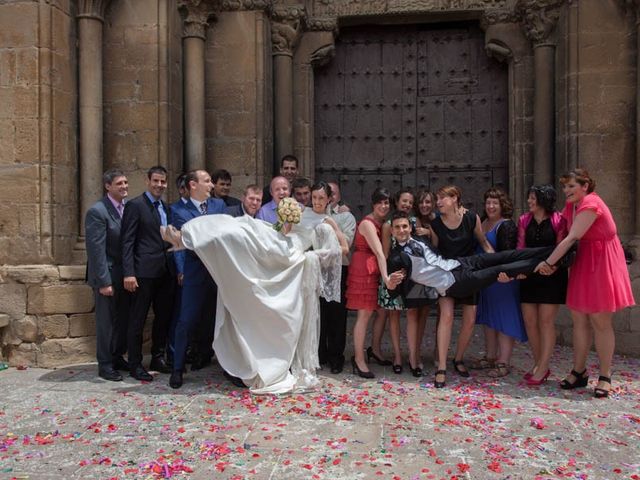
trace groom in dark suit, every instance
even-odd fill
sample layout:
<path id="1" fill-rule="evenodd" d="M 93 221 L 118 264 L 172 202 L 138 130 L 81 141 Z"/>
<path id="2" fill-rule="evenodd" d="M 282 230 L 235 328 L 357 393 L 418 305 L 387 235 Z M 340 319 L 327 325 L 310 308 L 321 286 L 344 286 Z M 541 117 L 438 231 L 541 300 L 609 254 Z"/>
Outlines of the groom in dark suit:
<path id="1" fill-rule="evenodd" d="M 175 257 L 178 274 L 182 279 L 182 291 L 180 312 L 175 329 L 173 369 L 169 384 L 173 388 L 179 388 L 182 384 L 182 373 L 184 368 L 186 352 L 190 337 L 192 336 L 192 346 L 195 352 L 191 370 L 198 370 L 209 364 L 213 353 L 212 347 L 217 295 L 217 286 L 199 257 L 191 250 L 180 250 L 175 253 Z M 195 170 L 186 174 L 185 183 L 189 197 L 188 201 L 172 204 L 172 223 L 178 230 L 187 222 L 202 215 L 225 214 L 225 204 L 222 200 L 209 196 L 213 186 L 211 177 L 205 170 Z"/>
<path id="2" fill-rule="evenodd" d="M 107 194 L 88 210 L 85 219 L 85 240 L 87 256 L 87 283 L 94 289 L 95 297 L 96 339 L 96 353 L 99 369 L 99 376 L 108 381 L 122 381 L 122 376 L 117 370 L 128 370 L 128 365 L 123 356 L 127 349 L 127 330 L 129 307 L 129 296 L 123 287 L 122 259 L 120 242 L 121 220 L 124 209 L 124 200 L 128 193 L 128 180 L 123 172 L 115 168 L 104 173 L 102 181 Z"/>
<path id="3" fill-rule="evenodd" d="M 171 316 L 175 285 L 175 266 L 172 252 L 167 251 L 170 245 L 162 240 L 159 227 L 168 225 L 171 221 L 168 205 L 161 199 L 167 187 L 167 170 L 160 166 L 148 169 L 146 182 L 147 190 L 141 195 L 127 202 L 124 212 L 121 237 L 124 278 L 124 288 L 132 294 L 132 305 L 128 333 L 128 357 L 131 376 L 139 380 L 150 381 L 154 378 L 142 367 L 142 334 L 149 308 L 153 303 L 154 317 L 152 331 L 151 361 L 150 369 L 164 373 L 170 372 L 164 357 Z"/>

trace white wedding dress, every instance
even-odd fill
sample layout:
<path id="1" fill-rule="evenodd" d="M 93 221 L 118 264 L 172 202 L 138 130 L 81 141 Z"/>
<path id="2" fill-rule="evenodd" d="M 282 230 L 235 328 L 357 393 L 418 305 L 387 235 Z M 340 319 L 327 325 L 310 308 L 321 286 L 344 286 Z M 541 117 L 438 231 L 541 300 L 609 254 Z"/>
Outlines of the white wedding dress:
<path id="1" fill-rule="evenodd" d="M 247 216 L 233 218 L 227 215 L 199 216 L 183 225 L 181 230 L 184 245 L 197 253 L 218 285 L 218 303 L 214 341 L 214 349 L 220 365 L 229 373 L 242 379 L 252 392 L 258 394 L 281 393 L 312 388 L 317 384 L 319 321 L 319 296 L 331 301 L 340 301 L 341 252 L 335 233 L 328 224 L 303 220 L 287 235 L 276 232 L 270 224 Z"/>

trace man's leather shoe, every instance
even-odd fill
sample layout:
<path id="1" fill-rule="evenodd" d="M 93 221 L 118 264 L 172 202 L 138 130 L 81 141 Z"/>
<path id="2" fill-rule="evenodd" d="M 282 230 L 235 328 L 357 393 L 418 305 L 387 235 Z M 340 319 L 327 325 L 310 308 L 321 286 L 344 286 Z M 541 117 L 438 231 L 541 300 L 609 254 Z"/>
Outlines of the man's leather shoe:
<path id="1" fill-rule="evenodd" d="M 331 363 L 330 372 L 333 374 L 338 374 L 342 372 L 343 370 L 343 362 L 338 362 L 332 363 L 334 362 Z"/>
<path id="2" fill-rule="evenodd" d="M 211 364 L 211 358 L 209 357 L 196 356 L 193 360 L 191 366 L 191 370 L 194 371 L 200 370 Z"/>
<path id="3" fill-rule="evenodd" d="M 143 365 L 138 365 L 134 367 L 133 367 L 130 372 L 130 376 L 136 379 L 141 381 L 145 381 L 149 382 L 153 380 L 153 376 L 148 373 L 142 366 Z"/>
<path id="4" fill-rule="evenodd" d="M 169 381 L 169 386 L 174 389 L 179 389 L 183 384 L 183 375 L 181 371 L 173 371 L 171 374 Z"/>
<path id="5" fill-rule="evenodd" d="M 106 367 L 102 368 L 99 368 L 99 376 L 104 379 L 110 381 L 122 381 L 123 379 L 122 375 L 116 370 L 110 367 Z"/>
<path id="6" fill-rule="evenodd" d="M 225 370 L 223 370 L 223 374 L 226 379 L 230 381 L 233 385 L 239 388 L 247 388 L 243 381 L 238 377 L 233 376 L 230 374 Z"/>
<path id="7" fill-rule="evenodd" d="M 112 362 L 113 370 L 129 371 L 129 365 L 127 361 L 126 361 L 121 357 L 115 357 Z"/>
<path id="8" fill-rule="evenodd" d="M 171 369 L 166 363 L 163 357 L 154 357 L 151 361 L 149 368 L 149 370 L 156 371 L 160 373 L 171 373 Z"/>

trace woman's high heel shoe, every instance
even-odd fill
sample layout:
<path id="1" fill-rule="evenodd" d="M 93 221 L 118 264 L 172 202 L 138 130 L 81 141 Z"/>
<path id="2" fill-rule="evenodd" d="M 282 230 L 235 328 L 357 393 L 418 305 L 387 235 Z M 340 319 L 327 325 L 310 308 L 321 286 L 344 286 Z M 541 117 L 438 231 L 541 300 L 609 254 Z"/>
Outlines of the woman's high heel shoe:
<path id="1" fill-rule="evenodd" d="M 526 380 L 526 384 L 530 386 L 538 386 L 547 381 L 547 380 L 550 375 L 550 369 L 548 369 L 543 376 L 538 380 L 534 379 L 532 375 Z"/>
<path id="2" fill-rule="evenodd" d="M 393 372 L 396 374 L 400 374 L 403 372 L 403 368 L 402 364 L 393 364 L 392 367 Z"/>
<path id="3" fill-rule="evenodd" d="M 586 387 L 588 383 L 588 375 L 585 376 L 586 372 L 586 369 L 581 372 L 577 372 L 573 369 L 570 374 L 576 377 L 576 381 L 570 382 L 566 379 L 562 380 L 560 384 L 560 388 L 565 390 L 569 390 L 574 389 L 580 387 Z"/>
<path id="4" fill-rule="evenodd" d="M 419 366 L 415 368 L 411 367 L 411 364 L 410 367 L 410 371 L 413 376 L 418 378 L 423 376 L 423 371 L 421 367 Z"/>
<path id="5" fill-rule="evenodd" d="M 458 375 L 467 379 L 470 375 L 469 371 L 467 370 L 463 360 L 455 360 L 454 358 L 453 362 L 453 366 Z M 464 367 L 464 370 L 460 368 L 460 367 Z"/>
<path id="6" fill-rule="evenodd" d="M 354 356 L 351 357 L 352 368 L 353 374 L 356 374 L 361 377 L 364 378 L 370 379 L 375 378 L 375 375 L 370 371 L 364 371 L 359 368 L 356 361 Z"/>
<path id="7" fill-rule="evenodd" d="M 442 388 L 446 385 L 446 370 L 437 370 L 435 374 L 434 381 L 434 387 L 437 388 Z M 445 379 L 445 380 L 441 381 L 437 380 L 438 375 L 442 375 Z"/>
<path id="8" fill-rule="evenodd" d="M 368 347 L 366 351 L 367 357 L 367 362 L 370 363 L 372 358 L 375 360 L 378 365 L 383 366 L 388 366 L 392 365 L 392 362 L 379 357 L 376 355 L 371 346 L 369 347 Z"/>
<path id="9" fill-rule="evenodd" d="M 596 387 L 594 390 L 594 397 L 597 398 L 607 398 L 609 395 L 610 389 L 608 390 L 602 388 Z M 604 382 L 609 383 L 610 388 L 611 386 L 611 378 L 609 377 L 604 376 L 600 375 L 598 379 L 598 382 Z"/>

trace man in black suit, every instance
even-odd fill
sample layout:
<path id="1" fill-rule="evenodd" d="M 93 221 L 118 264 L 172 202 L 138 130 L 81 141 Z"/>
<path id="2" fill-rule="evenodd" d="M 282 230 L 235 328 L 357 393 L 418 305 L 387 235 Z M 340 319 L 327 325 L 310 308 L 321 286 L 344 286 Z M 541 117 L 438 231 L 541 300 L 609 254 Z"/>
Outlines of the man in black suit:
<path id="1" fill-rule="evenodd" d="M 229 195 L 230 194 L 232 179 L 231 175 L 226 169 L 220 169 L 213 172 L 211 176 L 213 187 L 211 191 L 211 196 L 223 201 L 226 207 L 238 205 L 242 202 L 238 199 Z"/>
<path id="2" fill-rule="evenodd" d="M 122 381 L 122 376 L 117 370 L 128 370 L 128 365 L 123 356 L 127 349 L 127 328 L 129 308 L 129 296 L 123 287 L 122 259 L 120 242 L 121 220 L 124 209 L 124 200 L 128 193 L 128 180 L 123 172 L 115 168 L 104 173 L 103 184 L 107 194 L 87 211 L 85 222 L 85 239 L 87 255 L 87 283 L 94 289 L 95 299 L 96 334 L 96 354 L 99 370 L 99 376 L 108 381 Z"/>
<path id="3" fill-rule="evenodd" d="M 263 191 L 256 183 L 246 186 L 240 205 L 228 206 L 225 213 L 233 217 L 239 217 L 244 215 L 248 215 L 255 218 L 255 216 L 261 206 Z"/>
<path id="4" fill-rule="evenodd" d="M 164 357 L 172 311 L 175 285 L 175 267 L 172 253 L 167 251 L 170 246 L 162 240 L 159 227 L 168 225 L 171 220 L 169 207 L 161 198 L 167 187 L 167 170 L 160 166 L 148 169 L 146 182 L 147 190 L 141 195 L 127 202 L 124 212 L 121 235 L 124 279 L 124 288 L 132 294 L 132 304 L 128 334 L 128 357 L 131 376 L 139 380 L 150 381 L 154 378 L 142 367 L 142 334 L 149 307 L 153 304 L 154 316 L 152 332 L 152 360 L 149 369 L 165 373 L 171 372 Z"/>

